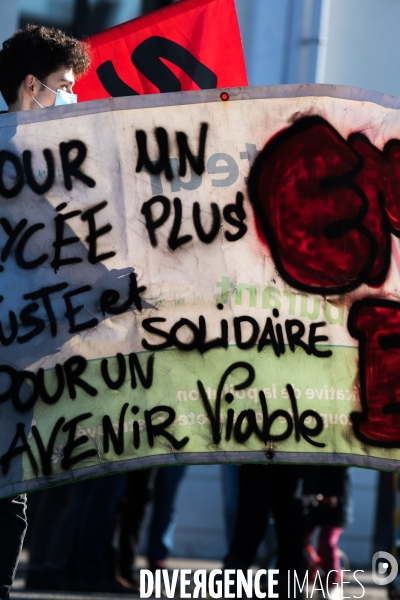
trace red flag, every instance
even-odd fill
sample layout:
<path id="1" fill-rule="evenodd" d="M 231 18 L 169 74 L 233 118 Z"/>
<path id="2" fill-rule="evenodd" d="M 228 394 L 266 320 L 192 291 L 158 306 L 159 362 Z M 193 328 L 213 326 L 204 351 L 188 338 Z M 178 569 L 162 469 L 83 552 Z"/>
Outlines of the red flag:
<path id="1" fill-rule="evenodd" d="M 131 95 L 240 86 L 248 85 L 244 58 L 234 0 L 182 0 L 175 4 L 117 26 L 87 39 L 92 49 L 92 64 L 90 70 L 76 84 L 74 90 L 81 101 Z"/>

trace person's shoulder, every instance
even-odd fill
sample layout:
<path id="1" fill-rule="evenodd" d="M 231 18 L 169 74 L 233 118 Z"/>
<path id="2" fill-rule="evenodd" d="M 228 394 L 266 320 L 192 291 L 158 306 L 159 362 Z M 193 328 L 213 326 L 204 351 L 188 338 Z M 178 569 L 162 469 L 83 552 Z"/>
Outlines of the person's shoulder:
<path id="1" fill-rule="evenodd" d="M 9 112 L 6 110 L 2 110 L 1 112 L 0 110 L 0 114 L 5 114 Z"/>

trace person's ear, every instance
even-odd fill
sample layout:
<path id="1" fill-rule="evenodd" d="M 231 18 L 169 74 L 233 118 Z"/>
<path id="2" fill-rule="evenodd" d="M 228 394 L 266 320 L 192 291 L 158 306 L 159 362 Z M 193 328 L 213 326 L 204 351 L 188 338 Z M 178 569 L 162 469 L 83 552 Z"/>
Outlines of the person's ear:
<path id="1" fill-rule="evenodd" d="M 27 93 L 31 96 L 33 95 L 37 86 L 37 81 L 35 77 L 31 74 L 29 74 L 25 77 L 24 82 L 24 88 Z"/>

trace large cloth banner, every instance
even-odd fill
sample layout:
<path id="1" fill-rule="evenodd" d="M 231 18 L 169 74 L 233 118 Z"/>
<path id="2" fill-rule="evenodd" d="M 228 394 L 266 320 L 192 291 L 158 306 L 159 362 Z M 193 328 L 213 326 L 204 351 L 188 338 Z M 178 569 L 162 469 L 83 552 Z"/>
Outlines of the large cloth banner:
<path id="1" fill-rule="evenodd" d="M 135 95 L 219 88 L 248 85 L 245 62 L 234 0 L 182 0 L 177 3 L 127 22 L 90 37 L 86 40 L 91 49 L 92 61 L 90 69 L 75 85 L 74 90 L 78 95 L 80 101 Z"/>
<path id="2" fill-rule="evenodd" d="M 3 495 L 112 472 L 158 465 L 229 462 L 330 463 L 397 469 L 400 461 L 400 255 L 400 113 L 400 101 L 347 88 L 286 86 L 183 93 L 109 100 L 2 116 L 0 135 L 0 490 Z"/>

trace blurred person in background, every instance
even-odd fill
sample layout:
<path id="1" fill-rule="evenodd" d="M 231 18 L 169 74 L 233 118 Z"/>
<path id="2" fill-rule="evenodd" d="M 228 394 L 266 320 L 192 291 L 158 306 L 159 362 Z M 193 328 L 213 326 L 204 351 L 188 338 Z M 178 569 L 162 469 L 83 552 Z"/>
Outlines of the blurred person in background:
<path id="1" fill-rule="evenodd" d="M 117 546 L 114 550 L 115 572 L 124 584 L 139 585 L 135 573 L 135 562 L 138 555 L 140 537 L 146 504 L 152 500 L 152 511 L 147 533 L 146 554 L 149 569 L 153 570 L 166 568 L 165 562 L 173 548 L 173 539 L 176 522 L 175 515 L 177 494 L 186 469 L 185 465 L 175 465 L 132 472 L 128 474 L 126 487 L 119 510 L 117 521 Z"/>
<path id="2" fill-rule="evenodd" d="M 351 521 L 352 516 L 351 497 L 351 481 L 348 467 L 338 466 L 304 466 L 303 471 L 303 482 L 302 497 L 304 509 L 306 530 L 305 537 L 305 549 L 320 572 L 322 581 L 326 590 L 326 582 L 327 576 L 330 572 L 328 584 L 331 594 L 336 588 L 335 584 L 340 583 L 340 554 L 338 545 L 339 539 L 344 529 Z M 319 528 L 316 554 L 311 545 L 311 539 L 316 528 Z"/>
<path id="3" fill-rule="evenodd" d="M 67 487 L 45 490 L 34 516 L 30 548 L 30 562 L 27 581 L 28 589 L 55 589 L 67 591 L 123 593 L 139 594 L 139 583 L 135 575 L 135 566 L 146 506 L 153 498 L 153 508 L 148 530 L 147 555 L 150 569 L 163 568 L 172 546 L 176 495 L 185 470 L 184 465 L 171 467 L 142 469 L 76 483 Z"/>
<path id="4" fill-rule="evenodd" d="M 173 547 L 173 540 L 176 523 L 176 500 L 178 491 L 186 469 L 185 465 L 178 465 L 159 468 L 157 474 L 155 481 L 152 518 L 150 522 L 146 554 L 149 569 L 153 570 L 166 568 L 165 562 L 169 555 Z"/>
<path id="5" fill-rule="evenodd" d="M 228 553 L 224 559 L 223 569 L 230 569 L 247 571 L 253 565 L 258 548 L 266 533 L 271 509 L 274 519 L 278 551 L 278 563 L 276 567 L 280 572 L 277 592 L 282 599 L 290 598 L 287 582 L 287 571 L 296 571 L 302 581 L 305 573 L 305 561 L 303 549 L 304 533 L 304 519 L 300 497 L 301 477 L 301 467 L 292 465 L 284 465 L 242 464 L 239 468 L 239 485 L 236 518 L 233 532 L 227 534 L 231 539 Z"/>

